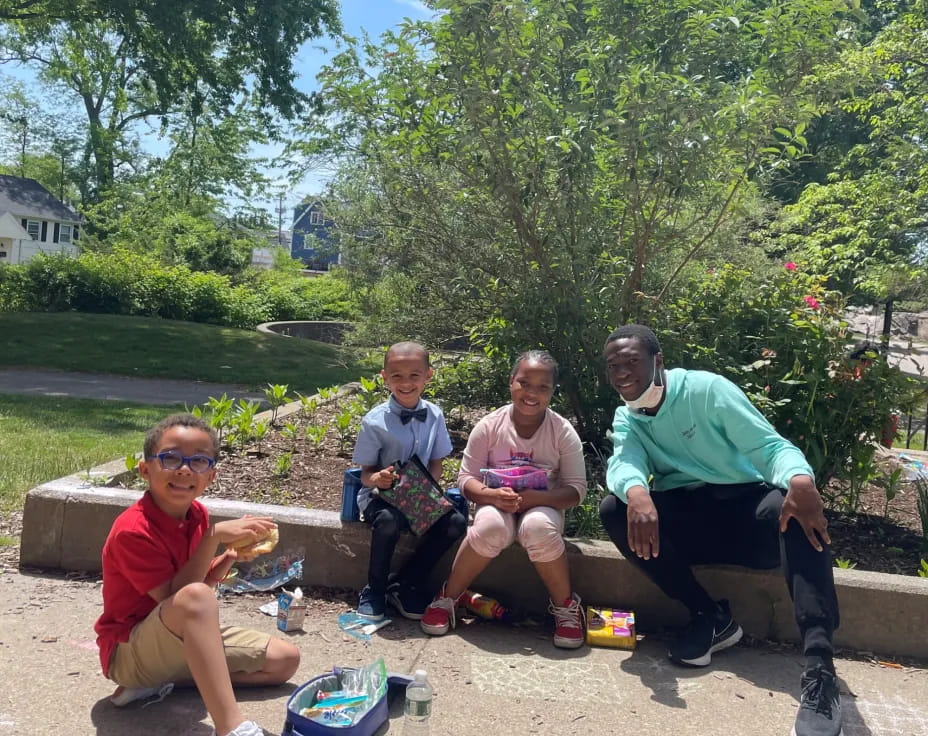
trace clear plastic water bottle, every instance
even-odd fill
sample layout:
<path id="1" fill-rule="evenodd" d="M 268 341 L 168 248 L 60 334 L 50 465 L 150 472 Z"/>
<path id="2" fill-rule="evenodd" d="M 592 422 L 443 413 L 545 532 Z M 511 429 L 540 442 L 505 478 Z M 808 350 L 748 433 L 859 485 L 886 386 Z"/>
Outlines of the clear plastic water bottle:
<path id="1" fill-rule="evenodd" d="M 404 728 L 403 732 L 404 736 L 428 736 L 430 732 L 429 720 L 431 713 L 433 690 L 427 678 L 427 672 L 423 670 L 416 670 L 413 679 L 406 688 Z"/>

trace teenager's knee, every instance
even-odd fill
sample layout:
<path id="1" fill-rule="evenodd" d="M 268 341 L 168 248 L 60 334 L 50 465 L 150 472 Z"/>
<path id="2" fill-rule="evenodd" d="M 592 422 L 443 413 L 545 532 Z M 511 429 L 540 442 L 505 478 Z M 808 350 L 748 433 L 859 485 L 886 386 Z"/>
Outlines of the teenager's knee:
<path id="1" fill-rule="evenodd" d="M 483 557 L 495 558 L 514 541 L 514 535 L 504 524 L 500 523 L 485 522 L 471 526 L 467 533 L 468 543 L 475 553 Z"/>
<path id="2" fill-rule="evenodd" d="M 531 561 L 544 563 L 553 561 L 561 557 L 566 549 L 559 527 L 549 519 L 543 516 L 525 517 L 519 529 L 519 543 L 526 551 Z"/>

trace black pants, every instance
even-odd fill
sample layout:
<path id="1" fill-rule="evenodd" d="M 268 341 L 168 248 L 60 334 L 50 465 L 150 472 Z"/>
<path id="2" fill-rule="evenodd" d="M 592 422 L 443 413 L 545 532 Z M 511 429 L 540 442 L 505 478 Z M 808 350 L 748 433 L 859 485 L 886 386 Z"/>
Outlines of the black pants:
<path id="1" fill-rule="evenodd" d="M 627 505 L 612 494 L 605 497 L 600 505 L 600 515 L 607 533 L 624 556 L 646 574 L 667 595 L 682 602 L 693 613 L 714 610 L 715 605 L 708 593 L 695 579 L 691 567 L 695 564 L 735 564 L 757 569 L 772 569 L 782 564 L 805 651 L 833 652 L 832 635 L 839 623 L 838 605 L 834 586 L 831 553 L 826 544 L 820 553 L 812 547 L 798 522 L 791 518 L 785 533 L 779 534 L 779 516 L 786 491 L 759 483 L 731 486 L 707 485 L 694 489 L 677 489 L 653 492 L 651 496 L 659 515 L 659 556 L 646 560 L 631 551 L 628 542 Z"/>
<path id="2" fill-rule="evenodd" d="M 380 498 L 373 498 L 364 511 L 364 518 L 371 524 L 372 533 L 368 580 L 371 590 L 378 594 L 386 591 L 394 550 L 401 533 L 410 529 L 408 522 L 403 513 Z M 467 521 L 461 513 L 454 510 L 438 519 L 423 536 L 414 552 L 399 572 L 398 580 L 401 584 L 424 589 L 433 567 L 450 548 L 466 534 Z"/>

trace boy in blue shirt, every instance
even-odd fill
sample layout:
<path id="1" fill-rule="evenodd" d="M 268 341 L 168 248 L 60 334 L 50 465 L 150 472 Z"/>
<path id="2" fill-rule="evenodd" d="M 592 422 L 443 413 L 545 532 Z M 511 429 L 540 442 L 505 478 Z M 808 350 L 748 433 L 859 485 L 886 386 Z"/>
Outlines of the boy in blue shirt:
<path id="1" fill-rule="evenodd" d="M 390 574 L 393 553 L 401 532 L 409 529 L 409 523 L 401 512 L 374 493 L 374 489 L 389 489 L 398 478 L 396 465 L 417 455 L 435 479 L 441 478 L 444 458 L 452 452 L 452 446 L 441 409 L 433 403 L 421 399 L 421 395 L 432 374 L 428 352 L 419 343 L 403 342 L 391 346 L 386 353 L 381 374 L 392 397 L 372 410 L 363 418 L 352 460 L 362 467 L 362 488 L 358 495 L 358 504 L 364 518 L 371 526 L 372 533 L 368 580 L 359 597 L 358 614 L 372 621 L 383 620 L 387 596 L 403 617 L 420 620 L 434 593 L 427 584 L 430 571 L 450 547 L 463 537 L 466 531 L 466 518 L 456 510 L 445 514 L 428 529 L 415 551 L 397 575 Z"/>
<path id="2" fill-rule="evenodd" d="M 801 679 L 802 697 L 792 736 L 838 736 L 841 732 L 840 700 L 833 662 L 832 636 L 839 622 L 826 519 L 810 466 L 800 451 L 778 433 L 732 382 L 710 372 L 679 369 L 665 370 L 658 340 L 650 328 L 629 324 L 614 331 L 607 340 L 604 353 L 609 381 L 626 404 L 616 410 L 613 431 L 614 453 L 607 466 L 607 485 L 611 493 L 601 503 L 600 514 L 606 531 L 621 552 L 669 596 L 682 602 L 690 610 L 691 622 L 670 650 L 671 660 L 693 666 L 709 665 L 712 653 L 736 644 L 743 634 L 724 601 L 714 601 L 691 573 L 692 564 L 737 564 L 759 569 L 783 566 L 804 648 L 806 667 Z"/>

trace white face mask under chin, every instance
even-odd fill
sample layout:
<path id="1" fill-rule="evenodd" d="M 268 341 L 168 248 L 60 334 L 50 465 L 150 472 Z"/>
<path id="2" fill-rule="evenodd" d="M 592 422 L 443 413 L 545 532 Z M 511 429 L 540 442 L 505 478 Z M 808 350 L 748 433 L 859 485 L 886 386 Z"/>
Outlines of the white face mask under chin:
<path id="1" fill-rule="evenodd" d="M 629 400 L 623 399 L 627 407 L 632 410 L 638 411 L 644 409 L 652 409 L 657 407 L 660 403 L 664 394 L 664 385 L 655 383 L 661 377 L 657 369 L 655 356 L 651 382 L 649 386 L 640 396 L 635 399 Z"/>

